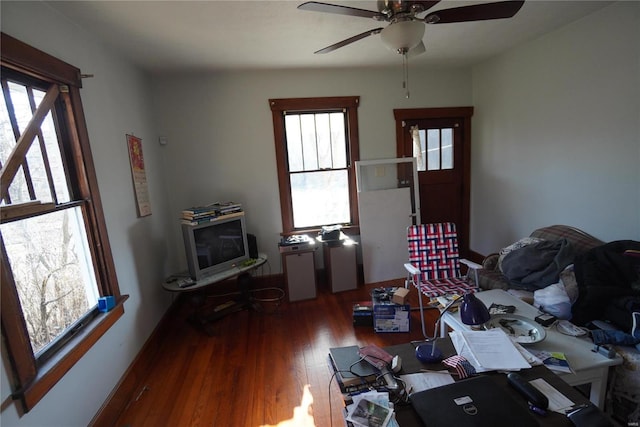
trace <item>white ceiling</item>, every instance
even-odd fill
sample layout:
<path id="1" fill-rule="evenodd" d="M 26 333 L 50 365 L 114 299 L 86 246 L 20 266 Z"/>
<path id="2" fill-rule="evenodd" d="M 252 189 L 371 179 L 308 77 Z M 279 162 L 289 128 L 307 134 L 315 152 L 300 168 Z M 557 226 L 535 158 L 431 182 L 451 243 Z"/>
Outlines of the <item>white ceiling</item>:
<path id="1" fill-rule="evenodd" d="M 154 72 L 183 70 L 260 69 L 400 66 L 402 58 L 384 47 L 377 34 L 327 54 L 314 55 L 314 51 L 368 30 L 387 25 L 372 19 L 298 10 L 297 6 L 305 0 L 218 1 L 146 1 L 46 1 L 49 5 L 145 69 Z M 468 66 L 535 38 L 606 6 L 611 1 L 564 1 L 528 0 L 514 18 L 479 22 L 427 25 L 424 38 L 427 52 L 410 60 L 411 66 Z M 324 1 L 377 11 L 376 0 L 342 1 Z M 487 2 L 475 1 L 444 0 L 429 11 Z"/>

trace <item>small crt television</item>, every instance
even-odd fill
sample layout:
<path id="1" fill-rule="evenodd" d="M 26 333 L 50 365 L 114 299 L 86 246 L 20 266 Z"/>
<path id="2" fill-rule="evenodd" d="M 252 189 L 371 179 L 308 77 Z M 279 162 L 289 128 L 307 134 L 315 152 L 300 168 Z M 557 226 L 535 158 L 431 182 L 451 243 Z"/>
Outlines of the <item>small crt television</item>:
<path id="1" fill-rule="evenodd" d="M 195 225 L 182 224 L 182 229 L 189 272 L 193 279 L 198 280 L 209 275 L 230 269 L 249 259 L 249 252 L 245 222 L 244 213 L 227 215 L 229 217 L 221 216 L 211 221 Z"/>

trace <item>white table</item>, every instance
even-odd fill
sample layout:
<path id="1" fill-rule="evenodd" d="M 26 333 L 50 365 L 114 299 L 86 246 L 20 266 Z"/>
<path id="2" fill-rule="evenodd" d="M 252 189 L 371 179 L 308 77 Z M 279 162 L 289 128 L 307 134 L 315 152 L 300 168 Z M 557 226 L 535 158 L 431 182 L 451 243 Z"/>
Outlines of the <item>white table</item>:
<path id="1" fill-rule="evenodd" d="M 176 278 L 181 277 L 188 277 L 189 273 L 185 271 L 172 276 L 162 283 L 163 288 L 168 291 L 175 292 L 191 292 L 196 291 L 213 284 L 239 276 L 259 267 L 267 262 L 267 254 L 260 253 L 254 263 L 245 264 L 241 263 L 238 265 L 216 273 L 206 275 L 192 285 L 185 287 L 179 287 Z"/>
<path id="2" fill-rule="evenodd" d="M 559 376 L 571 386 L 590 384 L 590 401 L 602 409 L 604 405 L 609 367 L 621 364 L 623 360 L 619 355 L 612 359 L 593 351 L 595 344 L 587 337 L 574 337 L 559 333 L 554 325 L 546 328 L 546 338 L 538 343 L 525 345 L 525 348 L 540 350 L 564 352 L 574 373 L 558 373 Z M 496 289 L 476 293 L 477 297 L 488 307 L 493 303 L 516 306 L 516 310 L 514 314 L 522 316 L 533 320 L 540 313 L 538 309 L 501 289 Z M 446 312 L 441 319 L 441 336 L 445 336 L 448 327 L 454 330 L 469 330 L 469 327 L 461 322 L 459 312 Z"/>

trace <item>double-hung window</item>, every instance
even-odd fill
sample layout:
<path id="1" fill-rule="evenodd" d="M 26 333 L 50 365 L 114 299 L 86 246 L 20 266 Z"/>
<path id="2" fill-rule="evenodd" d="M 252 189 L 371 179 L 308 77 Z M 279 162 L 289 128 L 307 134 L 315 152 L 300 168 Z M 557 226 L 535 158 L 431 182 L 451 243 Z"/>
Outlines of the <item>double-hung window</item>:
<path id="1" fill-rule="evenodd" d="M 338 224 L 348 227 L 358 227 L 357 205 L 355 191 L 354 162 L 359 159 L 358 148 L 357 115 L 358 97 L 333 97 L 323 98 L 270 99 L 273 118 L 280 193 L 281 209 L 283 221 L 283 233 L 287 234 L 320 228 L 321 226 Z"/>
<path id="2" fill-rule="evenodd" d="M 2 33 L 1 82 L 3 96 L 0 102 L 0 217 L 1 322 L 10 368 L 13 398 L 21 402 L 20 412 L 28 412 L 123 313 L 122 303 L 127 297 L 120 295 L 106 230 L 79 92 L 82 78 L 79 70 Z M 98 310 L 98 298 L 108 295 L 115 297 L 116 307 L 106 314 Z"/>

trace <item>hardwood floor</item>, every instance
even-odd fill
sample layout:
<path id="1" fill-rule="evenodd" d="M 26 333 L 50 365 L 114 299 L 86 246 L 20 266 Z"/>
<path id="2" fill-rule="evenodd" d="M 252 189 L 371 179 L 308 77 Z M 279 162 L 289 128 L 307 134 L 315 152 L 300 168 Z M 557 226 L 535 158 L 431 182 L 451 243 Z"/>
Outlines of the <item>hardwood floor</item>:
<path id="1" fill-rule="evenodd" d="M 341 414 L 342 399 L 335 381 L 329 384 L 332 374 L 328 366 L 328 349 L 335 346 L 375 344 L 382 347 L 422 339 L 418 311 L 412 311 L 411 332 L 376 334 L 372 328 L 352 325 L 352 303 L 369 299 L 372 286 L 361 286 L 356 290 L 333 294 L 320 284 L 317 299 L 289 303 L 285 297 L 279 306 L 272 302 L 261 303 L 262 311 L 247 310 L 233 313 L 211 324 L 210 335 L 197 330 L 185 321 L 191 308 L 187 301 L 177 300 L 154 363 L 147 376 L 138 382 L 135 397 L 117 420 L 118 427 L 195 426 L 256 427 L 267 424 L 277 424 L 291 418 L 295 407 L 300 405 L 304 386 L 308 384 L 313 398 L 312 410 L 316 426 L 344 426 Z M 412 307 L 417 305 L 417 292 L 412 288 L 410 296 Z M 214 307 L 230 298 L 208 298 Z M 427 314 L 432 324 L 438 311 L 426 310 Z M 272 297 L 276 295 L 272 292 L 253 295 Z M 403 286 L 400 280 L 394 286 Z"/>

